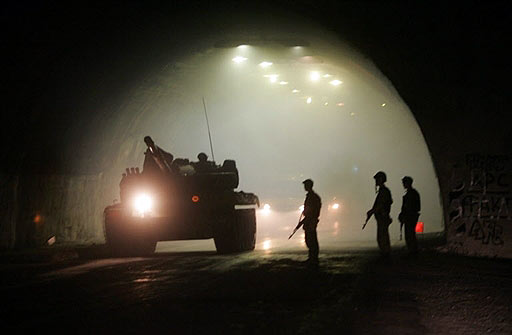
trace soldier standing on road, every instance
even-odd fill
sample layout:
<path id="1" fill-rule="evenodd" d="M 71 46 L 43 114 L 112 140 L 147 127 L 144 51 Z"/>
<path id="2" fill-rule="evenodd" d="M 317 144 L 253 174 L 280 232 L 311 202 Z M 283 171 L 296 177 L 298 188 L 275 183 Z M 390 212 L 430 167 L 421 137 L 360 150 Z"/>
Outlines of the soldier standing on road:
<path id="1" fill-rule="evenodd" d="M 406 176 L 402 178 L 403 187 L 407 190 L 403 197 L 401 211 L 398 218 L 401 224 L 405 226 L 405 236 L 406 244 L 410 254 L 414 254 L 418 251 L 415 229 L 419 217 L 419 213 L 421 209 L 420 196 L 416 189 L 412 188 L 413 178 Z"/>
<path id="2" fill-rule="evenodd" d="M 373 214 L 377 222 L 377 240 L 380 251 L 383 256 L 388 256 L 390 252 L 390 241 L 388 228 L 392 221 L 390 214 L 391 205 L 393 202 L 390 190 L 383 184 L 387 181 L 386 174 L 382 171 L 378 171 L 374 176 L 376 188 L 378 187 L 377 196 L 371 209 L 367 213 L 367 222 Z"/>
<path id="3" fill-rule="evenodd" d="M 316 229 L 318 224 L 321 207 L 321 198 L 313 190 L 313 182 L 311 179 L 303 180 L 304 187 L 307 193 L 304 203 L 303 218 L 298 224 L 296 228 L 297 230 L 302 225 L 305 232 L 305 242 L 308 248 L 308 258 L 307 262 L 314 265 L 318 264 L 319 246 Z"/>

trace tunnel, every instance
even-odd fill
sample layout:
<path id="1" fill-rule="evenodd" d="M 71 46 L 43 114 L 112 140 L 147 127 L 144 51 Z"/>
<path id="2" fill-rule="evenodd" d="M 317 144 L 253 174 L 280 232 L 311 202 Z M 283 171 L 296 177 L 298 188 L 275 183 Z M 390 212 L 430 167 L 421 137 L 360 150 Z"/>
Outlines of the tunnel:
<path id="1" fill-rule="evenodd" d="M 39 119 L 44 121 L 32 125 L 36 130 L 27 141 L 41 144 L 41 148 L 28 150 L 20 166 L 38 165 L 34 172 L 7 178 L 8 194 L 16 205 L 9 208 L 2 241 L 3 245 L 44 243 L 53 237 L 58 241 L 100 243 L 104 242 L 103 209 L 118 199 L 120 176 L 126 167 L 142 167 L 145 147 L 143 137 L 150 134 L 157 144 L 175 156 L 195 160 L 198 152 L 204 152 L 219 164 L 226 159 L 235 159 L 240 173 L 240 190 L 257 193 L 262 204 L 258 214 L 258 246 L 266 249 L 272 239 L 286 237 L 296 223 L 304 196 L 302 181 L 310 177 L 323 201 L 319 239 L 335 243 L 374 240 L 375 228 L 360 229 L 375 197 L 373 174 L 385 170 L 394 201 L 391 214 L 395 224 L 390 227 L 392 240 L 399 236 L 398 215 L 403 191 L 401 177 L 412 176 L 422 199 L 421 219 L 427 232 L 442 232 L 445 227 L 439 183 L 429 149 L 413 113 L 389 80 L 384 76 L 370 58 L 316 21 L 288 13 L 230 11 L 230 20 L 225 20 L 225 11 L 170 22 L 150 34 L 142 28 L 135 28 L 125 42 L 106 36 L 110 50 L 102 65 L 94 64 L 100 52 L 92 42 L 76 50 L 97 73 L 92 77 L 70 60 L 59 65 L 57 90 L 48 88 L 41 93 Z M 139 42 L 137 49 L 119 47 Z M 88 80 L 82 89 L 79 83 L 82 77 Z M 67 97 L 68 90 L 74 90 L 73 98 Z M 290 245 L 301 243 L 299 238 Z"/>
<path id="2" fill-rule="evenodd" d="M 460 4 L 306 0 L 210 1 L 195 0 L 131 1 L 121 2 L 6 2 L 2 7 L 2 102 L 0 116 L 0 250 L 3 296 L 3 329 L 72 329 L 76 332 L 128 330 L 133 332 L 224 333 L 352 333 L 510 333 L 512 230 L 512 143 L 507 45 L 511 12 L 506 3 L 471 1 Z M 386 190 L 376 184 L 383 171 L 392 197 L 389 251 L 384 224 L 367 212 Z M 406 197 L 416 193 L 406 190 L 406 175 L 421 197 L 420 216 L 411 215 L 402 236 L 400 217 Z M 311 230 L 299 229 L 306 199 L 317 200 L 308 190 L 311 185 L 322 201 L 319 222 L 304 220 Z"/>

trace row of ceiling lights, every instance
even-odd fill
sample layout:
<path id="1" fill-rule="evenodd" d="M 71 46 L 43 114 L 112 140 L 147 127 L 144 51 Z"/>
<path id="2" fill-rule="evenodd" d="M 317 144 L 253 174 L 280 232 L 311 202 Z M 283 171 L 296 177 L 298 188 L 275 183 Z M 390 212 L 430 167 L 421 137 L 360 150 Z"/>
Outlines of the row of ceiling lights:
<path id="1" fill-rule="evenodd" d="M 312 81 L 317 81 L 322 78 L 329 78 L 333 76 L 329 74 L 325 74 L 321 75 L 318 71 L 312 71 L 309 76 Z M 271 83 L 276 83 L 278 80 L 279 74 L 267 74 L 263 76 L 269 79 Z M 248 58 L 241 56 L 237 56 L 232 59 L 232 61 L 238 64 L 247 61 Z M 268 68 L 274 64 L 268 61 L 264 61 L 258 64 L 262 68 Z M 337 86 L 343 83 L 343 82 L 337 79 L 332 79 L 329 83 L 334 86 Z M 312 97 L 306 97 L 306 104 L 312 104 Z M 279 81 L 279 85 L 287 85 L 290 83 L 283 80 Z M 300 90 L 294 88 L 291 93 L 299 93 Z M 344 103 L 340 102 L 336 105 L 341 107 L 344 106 Z M 328 107 L 328 102 L 325 102 L 324 105 Z"/>
<path id="2" fill-rule="evenodd" d="M 310 79 L 313 81 L 318 81 L 321 77 L 325 78 L 329 78 L 333 76 L 329 74 L 326 74 L 322 75 L 317 71 L 312 71 L 310 74 Z M 238 64 L 243 62 L 247 60 L 248 58 L 241 56 L 237 56 L 232 59 L 232 61 Z M 258 64 L 262 68 L 267 68 L 273 65 L 273 63 L 268 61 L 264 61 Z M 272 82 L 276 82 L 279 75 L 275 74 L 269 74 L 271 75 L 266 75 L 264 76 L 270 78 L 271 83 Z M 329 82 L 332 86 L 337 86 L 343 83 L 343 82 L 337 79 L 334 79 Z M 281 80 L 280 84 L 285 85 L 289 83 Z"/>
<path id="3" fill-rule="evenodd" d="M 325 74 L 321 75 L 318 71 L 312 71 L 309 76 L 312 81 L 317 81 L 322 78 L 329 78 L 333 76 L 329 74 Z M 263 76 L 269 79 L 271 83 L 276 83 L 278 79 L 279 75 L 277 74 L 267 74 Z M 249 58 L 241 56 L 237 56 L 232 59 L 232 61 L 238 64 L 247 61 Z M 268 68 L 274 64 L 268 61 L 264 61 L 258 64 L 262 68 Z M 338 86 L 344 82 L 337 79 L 332 79 L 329 83 L 334 86 Z M 312 104 L 312 97 L 306 97 L 306 104 Z M 290 83 L 283 80 L 278 82 L 281 85 L 287 85 Z M 340 107 L 344 107 L 344 102 L 340 102 L 335 105 Z M 300 90 L 294 88 L 291 93 L 299 93 Z M 382 103 L 380 107 L 385 107 L 387 103 Z M 349 115 L 353 116 L 356 114 L 352 111 Z M 324 106 L 328 106 L 328 102 L 324 102 Z"/>

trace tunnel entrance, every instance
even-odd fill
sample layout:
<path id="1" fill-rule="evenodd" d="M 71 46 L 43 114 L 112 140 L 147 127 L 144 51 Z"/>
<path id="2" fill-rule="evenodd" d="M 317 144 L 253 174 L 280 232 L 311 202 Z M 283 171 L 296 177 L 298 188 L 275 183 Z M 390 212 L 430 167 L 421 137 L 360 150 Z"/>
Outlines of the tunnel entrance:
<path id="1" fill-rule="evenodd" d="M 267 34 L 260 31 L 227 34 L 220 41 L 217 35 L 197 41 L 195 50 L 179 60 L 169 62 L 150 75 L 137 87 L 109 125 L 104 125 L 112 137 L 113 124 L 129 125 L 118 132 L 118 157 L 108 173 L 115 180 L 107 190 L 117 190 L 118 175 L 127 166 L 142 165 L 144 146 L 141 138 L 150 134 L 159 145 L 179 157 L 194 159 L 199 152 L 205 152 L 219 163 L 226 159 L 236 159 L 240 174 L 240 189 L 258 194 L 263 206 L 258 215 L 258 245 L 265 250 L 274 238 L 286 238 L 297 222 L 304 197 L 301 181 L 309 177 L 315 181 L 315 189 L 323 199 L 323 208 L 319 226 L 319 238 L 325 242 L 374 240 L 375 224 L 361 231 L 366 212 L 372 205 L 375 197 L 373 175 L 379 170 L 386 171 L 394 202 L 391 214 L 394 221 L 390 228 L 391 239 L 397 239 L 399 234 L 398 216 L 404 191 L 401 182 L 403 176 L 411 176 L 422 200 L 421 218 L 426 232 L 438 232 L 444 229 L 439 186 L 430 155 L 421 131 L 410 110 L 390 83 L 369 60 L 346 46 L 335 37 L 324 31 L 302 25 L 299 32 L 296 27 L 277 30 Z M 205 106 L 210 123 L 213 149 L 211 154 L 205 117 Z M 301 237 L 290 243 L 302 244 Z"/>

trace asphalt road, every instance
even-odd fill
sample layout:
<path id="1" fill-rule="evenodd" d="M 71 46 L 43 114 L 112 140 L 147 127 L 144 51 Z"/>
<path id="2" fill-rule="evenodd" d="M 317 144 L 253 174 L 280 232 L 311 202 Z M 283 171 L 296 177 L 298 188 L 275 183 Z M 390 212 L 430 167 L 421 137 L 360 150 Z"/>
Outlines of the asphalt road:
<path id="1" fill-rule="evenodd" d="M 476 259 L 440 254 L 428 249 L 416 258 L 410 258 L 396 246 L 391 259 L 381 259 L 374 247 L 339 246 L 324 249 L 321 254 L 320 267 L 312 269 L 303 263 L 307 255 L 305 248 L 268 247 L 260 244 L 257 251 L 233 255 L 217 255 L 209 242 L 159 244 L 156 256 L 145 258 L 109 258 L 103 246 L 91 248 L 68 248 L 57 257 L 35 262 L 3 262 L 0 267 L 2 300 L 0 317 L 3 329 L 13 332 L 44 331 L 55 333 L 188 333 L 195 334 L 214 333 L 302 334 L 369 333 L 377 334 L 440 333 L 451 334 L 512 333 L 512 280 L 509 261 Z"/>
<path id="2" fill-rule="evenodd" d="M 285 251 L 273 252 L 259 250 L 236 255 L 217 255 L 214 251 L 159 252 L 151 258 L 122 258 L 72 259 L 50 264 L 12 264 L 3 266 L 2 295 L 2 326 L 16 330 L 67 330 L 80 333 L 128 331 L 136 334 L 145 331 L 190 333 L 249 332 L 294 333 L 309 332 L 319 325 L 324 329 L 335 329 L 346 322 L 343 311 L 348 305 L 342 304 L 343 300 L 349 301 L 357 277 L 372 253 L 364 255 L 357 251 L 335 252 L 322 255 L 322 263 L 319 269 L 310 268 L 301 262 L 307 257 L 304 251 Z"/>

